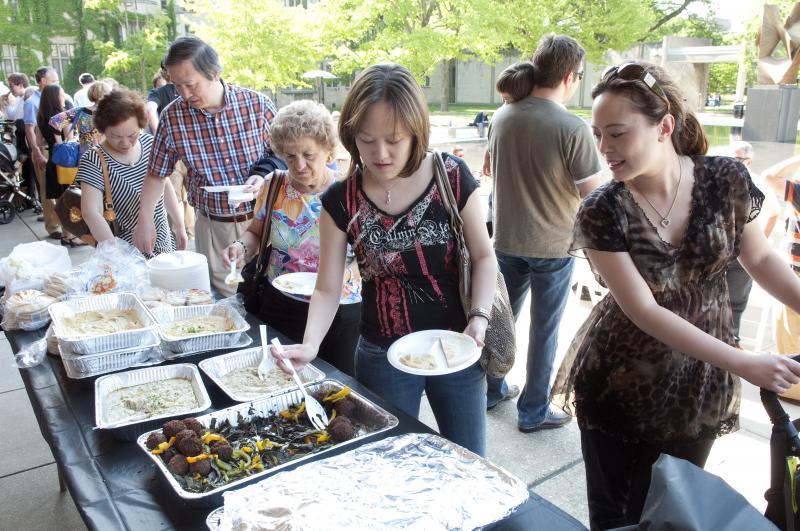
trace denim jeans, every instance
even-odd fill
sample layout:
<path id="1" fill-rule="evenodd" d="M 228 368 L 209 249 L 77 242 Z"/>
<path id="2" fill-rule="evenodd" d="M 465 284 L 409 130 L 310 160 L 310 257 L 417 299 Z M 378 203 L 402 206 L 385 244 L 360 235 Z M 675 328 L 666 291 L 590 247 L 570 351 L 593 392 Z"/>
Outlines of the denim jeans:
<path id="1" fill-rule="evenodd" d="M 499 267 L 504 276 L 515 320 L 519 317 L 527 292 L 531 290 L 530 323 L 526 370 L 526 382 L 517 402 L 519 427 L 527 427 L 538 424 L 544 420 L 549 407 L 550 378 L 557 345 L 558 328 L 568 296 L 574 262 L 573 258 L 550 259 L 515 256 L 496 251 Z M 508 389 L 504 379 L 488 377 L 487 404 L 492 405 L 503 399 Z"/>
<path id="2" fill-rule="evenodd" d="M 486 436 L 486 388 L 485 373 L 477 362 L 468 368 L 461 371 L 445 375 L 428 377 L 409 374 L 396 369 L 388 362 L 386 349 L 371 343 L 361 337 L 356 351 L 356 379 L 393 405 L 412 417 L 418 418 L 422 394 L 425 390 L 438 425 L 439 431 L 444 437 L 468 449 L 481 456 L 485 456 Z"/>

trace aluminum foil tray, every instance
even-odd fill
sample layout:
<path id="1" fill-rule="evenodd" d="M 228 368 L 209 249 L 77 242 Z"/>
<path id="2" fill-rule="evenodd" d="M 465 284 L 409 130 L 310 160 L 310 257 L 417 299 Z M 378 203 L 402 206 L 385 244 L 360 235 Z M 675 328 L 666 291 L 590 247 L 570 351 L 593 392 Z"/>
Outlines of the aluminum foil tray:
<path id="1" fill-rule="evenodd" d="M 73 379 L 82 379 L 131 368 L 158 364 L 163 362 L 163 357 L 158 345 L 146 347 L 138 346 L 134 348 L 88 355 L 76 355 L 59 346 L 63 365 L 68 376 Z"/>
<path id="2" fill-rule="evenodd" d="M 219 495 L 227 490 L 240 487 L 244 484 L 252 482 L 286 468 L 308 460 L 374 435 L 389 430 L 398 425 L 398 419 L 394 416 L 357 393 L 353 392 L 349 395 L 360 404 L 364 411 L 368 411 L 370 418 L 376 420 L 367 432 L 358 434 L 354 438 L 322 450 L 273 467 L 247 477 L 244 477 L 213 490 L 203 493 L 194 493 L 184 490 L 166 467 L 162 460 L 147 449 L 146 441 L 151 432 L 142 433 L 136 441 L 139 446 L 156 464 L 166 481 L 180 498 L 191 505 L 210 506 L 218 505 L 220 501 Z M 304 396 L 297 389 L 275 396 L 262 398 L 204 415 L 195 418 L 207 427 L 213 418 L 218 422 L 227 420 L 235 425 L 239 414 L 247 419 L 257 415 L 266 415 L 283 410 L 302 401 Z M 310 394 L 323 386 L 332 390 L 340 390 L 345 386 L 341 383 L 330 379 L 307 387 Z M 254 411 L 250 413 L 251 406 Z"/>
<path id="3" fill-rule="evenodd" d="M 336 456 L 315 462 L 224 495 L 225 506 L 212 512 L 205 521 L 211 531 L 230 531 L 234 529 L 319 529 L 322 515 L 325 530 L 369 529 L 373 531 L 393 531 L 397 528 L 433 531 L 478 529 L 504 519 L 529 498 L 524 482 L 485 459 L 437 435 L 410 433 L 377 441 Z"/>
<path id="4" fill-rule="evenodd" d="M 235 347 L 242 342 L 242 337 L 250 329 L 250 325 L 241 314 L 227 304 L 203 305 L 174 307 L 161 309 L 156 313 L 159 324 L 159 333 L 165 349 L 176 354 L 184 354 L 210 351 Z M 230 331 L 191 336 L 187 338 L 172 336 L 166 333 L 164 325 L 175 321 L 179 321 L 205 315 L 218 315 L 226 317 L 234 324 L 234 329 Z"/>
<path id="5" fill-rule="evenodd" d="M 116 439 L 128 441 L 133 441 L 143 432 L 158 429 L 168 420 L 176 418 L 183 418 L 201 413 L 211 407 L 211 401 L 204 385 L 199 371 L 194 364 L 175 364 L 166 366 L 147 368 L 110 375 L 99 378 L 95 381 L 95 415 L 97 428 L 110 430 Z M 173 378 L 181 378 L 190 380 L 199 405 L 189 410 L 170 413 L 149 418 L 112 423 L 106 420 L 104 405 L 106 397 L 112 392 L 118 389 Z"/>
<path id="6" fill-rule="evenodd" d="M 223 378 L 233 370 L 245 367 L 257 368 L 262 356 L 262 347 L 256 347 L 209 358 L 199 362 L 200 369 L 226 394 L 235 401 L 246 402 L 262 397 L 280 394 L 296 386 L 293 380 L 289 380 L 285 385 L 259 394 L 247 394 L 237 393 L 226 385 Z M 301 381 L 305 384 L 313 384 L 325 379 L 325 373 L 309 364 L 297 373 Z M 277 363 L 273 357 L 269 356 L 270 368 L 275 367 Z"/>
<path id="7" fill-rule="evenodd" d="M 172 360 L 197 354 L 208 352 L 208 349 L 201 349 L 194 351 L 189 351 L 181 353 L 176 353 L 164 348 L 161 349 L 165 360 Z M 241 337 L 237 343 L 224 347 L 222 349 L 241 349 L 247 347 L 253 343 L 253 338 L 246 333 L 241 335 Z"/>
<path id="8" fill-rule="evenodd" d="M 59 340 L 59 344 L 62 349 L 66 347 L 75 354 L 85 355 L 127 349 L 146 344 L 153 344 L 158 341 L 157 330 L 157 323 L 140 299 L 132 293 L 111 293 L 103 295 L 70 299 L 52 304 L 49 308 L 49 312 L 52 319 L 55 333 Z M 139 329 L 94 336 L 71 336 L 66 333 L 63 322 L 64 318 L 86 311 L 112 309 L 126 310 L 133 309 L 144 326 Z"/>

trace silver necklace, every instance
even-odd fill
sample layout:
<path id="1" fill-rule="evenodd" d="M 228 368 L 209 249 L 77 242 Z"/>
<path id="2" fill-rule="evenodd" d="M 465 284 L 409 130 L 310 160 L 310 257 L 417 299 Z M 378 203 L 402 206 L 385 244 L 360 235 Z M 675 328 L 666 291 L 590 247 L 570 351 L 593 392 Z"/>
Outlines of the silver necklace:
<path id="1" fill-rule="evenodd" d="M 398 178 L 399 180 L 387 189 L 376 179 L 376 181 L 379 185 L 385 192 L 385 206 L 390 206 L 391 200 L 391 192 L 396 186 L 402 182 L 402 178 Z"/>
<path id="2" fill-rule="evenodd" d="M 663 216 L 642 191 L 631 181 L 631 184 L 640 196 L 641 195 L 657 215 L 661 218 L 660 225 L 666 229 L 671 223 L 669 216 L 676 201 L 682 179 L 682 165 L 679 161 L 679 178 L 673 198 L 670 206 L 666 213 Z"/>

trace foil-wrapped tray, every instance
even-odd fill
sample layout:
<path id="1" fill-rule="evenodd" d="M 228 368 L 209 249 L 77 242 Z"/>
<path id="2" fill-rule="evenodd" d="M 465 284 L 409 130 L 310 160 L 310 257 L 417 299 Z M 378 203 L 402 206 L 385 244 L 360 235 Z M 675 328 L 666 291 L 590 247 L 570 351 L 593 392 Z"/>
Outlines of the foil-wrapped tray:
<path id="1" fill-rule="evenodd" d="M 226 504 L 208 515 L 206 522 L 211 531 L 231 531 L 235 529 L 319 529 L 322 521 L 326 530 L 369 529 L 373 531 L 403 529 L 427 530 L 474 530 L 504 519 L 529 498 L 525 483 L 497 465 L 437 435 L 410 433 L 373 442 L 343 454 L 317 461 L 223 495 Z"/>
<path id="2" fill-rule="evenodd" d="M 181 353 L 176 353 L 162 347 L 162 354 L 166 360 L 172 360 L 189 356 L 196 354 L 208 352 L 208 349 L 199 349 L 195 351 L 189 351 Z M 241 349 L 247 347 L 253 343 L 253 338 L 247 333 L 241 335 L 238 342 L 235 343 L 217 350 L 232 349 Z"/>
<path id="3" fill-rule="evenodd" d="M 227 385 L 224 380 L 225 376 L 233 370 L 248 367 L 257 368 L 262 357 L 262 347 L 256 347 L 237 351 L 206 359 L 199 362 L 200 369 L 226 394 L 236 402 L 247 402 L 261 397 L 277 395 L 296 386 L 291 378 L 285 385 L 260 393 L 250 393 L 238 392 Z M 325 378 L 325 373 L 309 364 L 297 373 L 301 381 L 305 384 L 312 384 L 321 381 Z M 277 366 L 277 361 L 269 355 L 270 369 Z"/>
<path id="4" fill-rule="evenodd" d="M 141 367 L 163 363 L 163 355 L 158 345 L 133 347 L 133 348 L 87 355 L 77 355 L 57 345 L 67 376 L 73 379 L 82 379 L 136 367 Z"/>
<path id="5" fill-rule="evenodd" d="M 218 505 L 221 493 L 254 481 L 315 457 L 391 429 L 399 423 L 398 419 L 394 416 L 356 392 L 351 392 L 349 396 L 359 404 L 360 408 L 373 422 L 366 431 L 358 434 L 353 438 L 321 450 L 269 468 L 249 476 L 238 479 L 215 489 L 202 493 L 195 493 L 185 490 L 170 472 L 159 456 L 151 453 L 146 446 L 146 441 L 151 432 L 142 433 L 136 441 L 139 447 L 155 462 L 163 477 L 179 498 L 192 505 L 207 506 Z M 264 416 L 281 411 L 302 402 L 304 396 L 296 389 L 278 395 L 262 398 L 234 406 L 195 418 L 208 427 L 214 418 L 218 422 L 226 420 L 235 425 L 239 415 L 247 419 L 257 416 Z M 308 392 L 313 393 L 322 386 L 337 391 L 343 389 L 344 385 L 340 382 L 329 379 L 307 387 Z"/>
<path id="6" fill-rule="evenodd" d="M 198 352 L 204 352 L 235 347 L 241 343 L 243 337 L 250 328 L 249 322 L 229 304 L 218 304 L 216 305 L 203 305 L 162 308 L 156 312 L 156 317 L 159 323 L 159 334 L 163 342 L 164 349 L 175 354 L 182 355 Z M 224 317 L 234 324 L 234 329 L 229 331 L 182 337 L 172 336 L 167 333 L 165 325 L 175 321 L 179 321 L 205 315 L 216 315 Z"/>
<path id="7" fill-rule="evenodd" d="M 211 407 L 211 401 L 203 382 L 199 371 L 194 364 L 175 364 L 164 366 L 147 368 L 104 376 L 95 380 L 95 415 L 97 428 L 110 430 L 117 439 L 129 441 L 135 440 L 140 433 L 157 429 L 166 421 L 175 418 L 182 418 L 195 415 L 203 412 Z M 178 411 L 142 419 L 136 419 L 113 423 L 106 420 L 105 407 L 106 397 L 115 390 L 136 385 L 165 380 L 174 378 L 188 379 L 191 383 L 199 406 L 183 411 Z"/>
<path id="8" fill-rule="evenodd" d="M 111 293 L 103 295 L 70 299 L 52 304 L 48 309 L 53 322 L 54 332 L 57 337 L 62 350 L 67 349 L 75 354 L 84 355 L 127 349 L 143 345 L 158 343 L 157 328 L 157 323 L 140 299 L 133 293 Z M 69 335 L 64 326 L 64 318 L 86 311 L 100 311 L 109 309 L 128 310 L 133 310 L 143 325 L 141 329 L 129 330 L 108 334 L 89 336 L 81 336 Z"/>

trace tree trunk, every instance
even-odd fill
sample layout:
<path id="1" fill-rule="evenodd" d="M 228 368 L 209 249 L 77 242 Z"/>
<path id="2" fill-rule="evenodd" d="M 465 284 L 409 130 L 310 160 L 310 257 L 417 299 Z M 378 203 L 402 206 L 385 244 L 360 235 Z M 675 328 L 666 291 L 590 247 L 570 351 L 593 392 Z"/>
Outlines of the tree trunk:
<path id="1" fill-rule="evenodd" d="M 442 68 L 442 84 L 440 104 L 440 112 L 448 112 L 450 84 L 450 60 L 445 60 L 441 62 Z"/>

